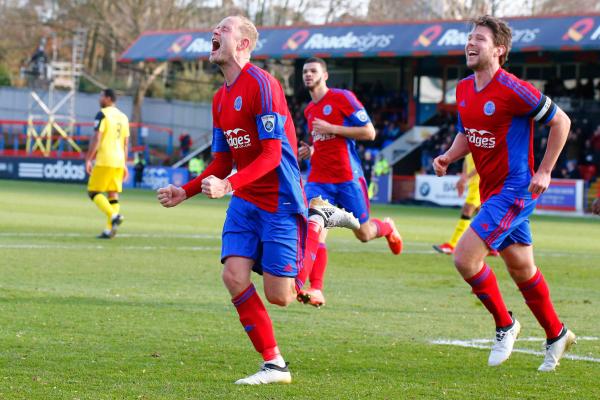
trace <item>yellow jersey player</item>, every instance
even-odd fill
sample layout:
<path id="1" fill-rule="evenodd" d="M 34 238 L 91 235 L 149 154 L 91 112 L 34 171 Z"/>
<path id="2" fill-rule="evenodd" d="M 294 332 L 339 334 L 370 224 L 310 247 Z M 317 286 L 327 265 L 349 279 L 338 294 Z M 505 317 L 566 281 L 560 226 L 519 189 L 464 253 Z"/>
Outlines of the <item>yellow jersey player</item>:
<path id="1" fill-rule="evenodd" d="M 129 128 L 129 118 L 115 106 L 116 96 L 112 89 L 103 89 L 100 95 L 100 103 L 101 109 L 95 117 L 94 134 L 91 140 L 86 157 L 86 171 L 90 176 L 87 189 L 89 197 L 107 217 L 106 227 L 98 237 L 100 239 L 109 239 L 115 236 L 117 227 L 123 222 L 124 218 L 120 213 L 119 194 L 122 190 L 122 183 L 128 174 L 126 163 L 128 150 Z M 92 160 L 96 161 L 92 167 Z M 109 197 L 104 195 L 105 191 Z"/>
<path id="2" fill-rule="evenodd" d="M 468 154 L 465 158 L 463 164 L 463 171 L 459 180 L 456 185 L 459 196 L 462 196 L 466 184 L 467 192 L 465 202 L 462 208 L 461 216 L 449 241 L 440 245 L 434 245 L 433 248 L 437 251 L 444 254 L 453 254 L 455 246 L 462 235 L 470 225 L 471 219 L 479 209 L 481 205 L 479 189 L 479 183 L 480 179 L 475 167 L 474 161 L 472 155 Z M 492 250 L 489 255 L 498 256 L 497 251 Z"/>

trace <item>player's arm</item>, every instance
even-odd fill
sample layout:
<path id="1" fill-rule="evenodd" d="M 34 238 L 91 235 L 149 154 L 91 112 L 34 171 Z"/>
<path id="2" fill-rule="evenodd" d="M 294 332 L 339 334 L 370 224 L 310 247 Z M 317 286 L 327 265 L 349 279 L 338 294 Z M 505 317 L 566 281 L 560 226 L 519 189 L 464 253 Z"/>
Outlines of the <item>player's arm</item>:
<path id="1" fill-rule="evenodd" d="M 345 137 L 356 140 L 371 141 L 375 139 L 376 133 L 373 124 L 370 122 L 362 126 L 351 126 L 335 125 L 321 119 L 315 118 L 313 125 L 313 129 L 315 133 L 332 134 Z"/>
<path id="2" fill-rule="evenodd" d="M 213 156 L 213 160 L 209 164 L 203 172 L 194 179 L 181 187 L 171 185 L 157 190 L 157 197 L 160 203 L 165 207 L 173 207 L 203 191 L 202 184 L 203 180 L 209 177 L 215 177 L 223 179 L 229 175 L 233 167 L 233 158 L 228 144 L 219 123 L 219 114 L 218 110 L 219 98 L 219 92 L 217 92 L 213 101 L 213 136 L 211 148 Z"/>
<path id="3" fill-rule="evenodd" d="M 129 173 L 127 166 L 127 162 L 129 151 L 128 153 L 129 143 L 129 138 L 127 135 L 124 139 L 123 145 L 124 149 L 123 148 L 124 154 L 124 175 L 123 180 L 127 180 Z"/>
<path id="4" fill-rule="evenodd" d="M 157 197 L 162 206 L 169 208 L 176 206 L 185 200 L 203 192 L 203 182 L 206 178 L 225 179 L 231 172 L 233 164 L 231 152 L 217 152 L 213 153 L 213 159 L 201 174 L 181 187 L 169 185 L 167 187 L 158 189 L 157 193 Z"/>
<path id="5" fill-rule="evenodd" d="M 470 151 L 466 137 L 462 132 L 458 132 L 450 148 L 443 154 L 439 156 L 434 159 L 433 164 L 434 169 L 437 176 L 445 176 L 448 166 L 452 163 L 460 159 L 465 157 Z"/>
<path id="6" fill-rule="evenodd" d="M 463 161 L 462 171 L 460 175 L 459 179 L 456 184 L 456 188 L 458 193 L 459 198 L 463 194 L 466 186 L 466 183 L 469 178 L 467 172 L 467 162 L 466 157 Z"/>
<path id="7" fill-rule="evenodd" d="M 551 173 L 566 142 L 569 133 L 571 122 L 569 117 L 557 106 L 552 103 L 551 108 L 552 106 L 556 108 L 553 118 L 547 124 L 550 128 L 545 154 L 536 172 L 532 178 L 528 189 L 531 193 L 538 194 L 545 192 L 550 184 L 551 178 Z M 548 99 L 549 103 L 552 100 Z"/>
<path id="8" fill-rule="evenodd" d="M 286 118 L 284 114 L 288 111 L 283 90 L 280 85 L 269 85 L 265 87 L 261 87 L 257 90 L 252 112 L 254 116 L 261 147 L 261 152 L 253 161 L 242 169 L 238 169 L 237 173 L 225 179 L 221 179 L 210 176 L 203 181 L 202 186 L 203 193 L 210 198 L 219 198 L 232 191 L 250 184 L 261 178 L 279 166 L 282 156 L 282 139 L 286 136 L 285 127 Z"/>
<path id="9" fill-rule="evenodd" d="M 97 152 L 100 141 L 101 135 L 101 130 L 104 126 L 104 115 L 101 111 L 96 114 L 94 125 L 94 132 L 90 140 L 87 153 L 85 159 L 85 166 L 87 174 L 91 174 L 92 170 L 92 161 L 95 157 Z"/>

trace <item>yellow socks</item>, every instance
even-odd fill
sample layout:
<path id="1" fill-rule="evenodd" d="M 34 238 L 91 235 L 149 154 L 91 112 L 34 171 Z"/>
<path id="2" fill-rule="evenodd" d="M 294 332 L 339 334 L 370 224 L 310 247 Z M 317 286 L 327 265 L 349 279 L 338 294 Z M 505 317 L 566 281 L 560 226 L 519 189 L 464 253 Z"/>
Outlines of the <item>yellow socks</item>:
<path id="1" fill-rule="evenodd" d="M 447 242 L 455 248 L 460 238 L 469 226 L 470 224 L 470 219 L 468 219 L 460 218 L 455 228 L 455 230 L 449 242 Z"/>

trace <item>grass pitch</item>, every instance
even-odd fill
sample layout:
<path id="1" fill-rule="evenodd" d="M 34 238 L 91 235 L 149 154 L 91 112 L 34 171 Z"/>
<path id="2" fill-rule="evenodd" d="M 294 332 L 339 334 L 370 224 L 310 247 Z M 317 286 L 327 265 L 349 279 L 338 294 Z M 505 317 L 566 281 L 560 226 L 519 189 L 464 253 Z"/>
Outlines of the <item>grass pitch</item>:
<path id="1" fill-rule="evenodd" d="M 383 239 L 361 245 L 349 232 L 333 231 L 329 238 L 330 260 L 325 283 L 327 306 L 319 310 L 298 304 L 282 309 L 268 305 L 280 347 L 293 373 L 293 384 L 238 388 L 233 381 L 257 370 L 260 360 L 247 339 L 220 279 L 220 233 L 227 202 L 195 198 L 174 209 L 160 208 L 152 192 L 130 190 L 122 196 L 122 212 L 127 218 L 117 238 L 106 242 L 95 239 L 105 220 L 86 195 L 84 186 L 0 181 L 0 399 L 470 399 L 591 399 L 600 397 L 600 361 L 564 360 L 556 373 L 537 373 L 542 356 L 515 352 L 507 363 L 497 368 L 486 367 L 488 350 L 431 343 L 437 339 L 457 340 L 492 339 L 494 322 L 455 271 L 450 257 L 434 254 L 430 245 L 447 240 L 454 226 L 459 210 L 397 206 L 373 207 L 373 216 L 391 215 L 405 238 L 405 254 L 391 256 Z M 571 354 L 581 358 L 600 360 L 600 244 L 600 218 L 578 219 L 552 217 L 532 217 L 537 262 L 547 277 L 559 315 L 578 336 L 589 337 L 578 342 Z M 491 259 L 507 304 L 523 324 L 522 337 L 543 337 L 543 333 L 498 259 Z M 516 349 L 541 352 L 541 340 L 517 341 Z"/>

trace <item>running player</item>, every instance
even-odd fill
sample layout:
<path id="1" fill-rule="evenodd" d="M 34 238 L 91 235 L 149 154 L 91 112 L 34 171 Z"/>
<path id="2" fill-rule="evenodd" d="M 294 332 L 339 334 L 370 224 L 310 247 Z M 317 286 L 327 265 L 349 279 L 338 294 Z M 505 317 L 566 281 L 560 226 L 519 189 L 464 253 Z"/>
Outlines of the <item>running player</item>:
<path id="1" fill-rule="evenodd" d="M 367 242 L 376 238 L 385 237 L 393 254 L 400 254 L 402 247 L 402 239 L 392 219 L 386 217 L 383 221 L 375 218 L 369 219 L 369 203 L 366 183 L 354 140 L 374 140 L 375 130 L 363 106 L 351 91 L 328 88 L 326 82 L 328 78 L 327 66 L 324 60 L 312 57 L 306 60 L 303 69 L 303 80 L 310 93 L 312 100 L 304 111 L 313 146 L 302 142 L 298 153 L 301 159 L 311 158 L 311 167 L 306 188 L 306 193 L 308 198 L 321 196 L 329 202 L 352 212 L 360 221 L 360 227 L 354 230 L 355 236 L 362 242 Z M 323 230 L 319 239 L 320 244 L 310 277 L 311 288 L 299 293 L 298 300 L 320 308 L 325 302 L 322 292 L 324 275 L 327 262 L 327 249 L 325 243 L 327 231 Z"/>
<path id="2" fill-rule="evenodd" d="M 101 109 L 96 116 L 94 126 L 94 134 L 91 139 L 86 158 L 86 171 L 90 176 L 87 189 L 89 197 L 106 216 L 106 227 L 97 238 L 102 239 L 110 239 L 116 235 L 117 226 L 123 222 L 124 218 L 120 213 L 119 193 L 122 192 L 122 182 L 127 178 L 128 172 L 126 165 L 128 151 L 129 129 L 129 121 L 126 115 L 115 106 L 116 96 L 112 89 L 103 89 L 100 95 L 100 103 Z M 92 167 L 92 160 L 96 161 Z M 108 198 L 103 194 L 106 191 Z"/>
<path id="3" fill-rule="evenodd" d="M 265 296 L 269 302 L 281 306 L 286 306 L 292 302 L 309 274 L 318 244 L 318 237 L 323 228 L 337 226 L 357 227 L 360 223 L 350 214 L 332 206 L 320 199 L 313 199 L 310 204 L 308 225 L 306 219 L 306 200 L 303 192 L 297 160 L 297 145 L 294 126 L 281 84 L 268 73 L 250 63 L 250 56 L 257 43 L 258 33 L 251 21 L 242 16 L 231 16 L 221 21 L 213 31 L 210 61 L 220 67 L 226 81 L 213 98 L 213 160 L 199 176 L 182 187 L 170 186 L 158 190 L 158 199 L 163 206 L 172 207 L 201 192 L 210 198 L 219 198 L 234 190 L 223 227 L 221 260 L 224 265 L 222 276 L 243 327 L 257 351 L 261 354 L 264 362 L 259 372 L 235 382 L 241 384 L 290 383 L 291 375 L 277 345 L 271 320 L 251 280 L 252 269 L 263 275 Z M 238 172 L 230 176 L 234 162 Z M 306 256 L 303 261 L 303 250 L 306 246 Z"/>
<path id="4" fill-rule="evenodd" d="M 433 248 L 440 253 L 449 255 L 453 254 L 459 239 L 469 226 L 472 218 L 479 209 L 481 205 L 479 189 L 479 183 L 480 179 L 475 167 L 472 155 L 468 154 L 465 158 L 463 164 L 463 170 L 457 183 L 456 186 L 459 197 L 463 195 L 466 185 L 467 191 L 466 199 L 461 211 L 461 216 L 449 241 L 439 245 L 433 245 Z M 497 250 L 491 249 L 489 255 L 498 256 Z"/>
<path id="5" fill-rule="evenodd" d="M 459 241 L 454 254 L 456 268 L 494 318 L 496 326 L 496 337 L 488 361 L 489 366 L 497 366 L 508 359 L 521 329 L 520 324 L 507 309 L 499 290 L 495 275 L 484 259 L 490 249 L 498 249 L 510 274 L 517 285 L 531 311 L 545 331 L 547 339 L 545 357 L 538 371 L 553 371 L 563 355 L 575 341 L 575 336 L 559 319 L 551 300 L 547 283 L 534 261 L 529 220 L 538 196 L 549 187 L 552 170 L 568 136 L 571 121 L 562 110 L 532 85 L 506 72 L 501 66 L 505 63 L 511 47 L 512 36 L 510 28 L 504 21 L 490 16 L 484 16 L 474 20 L 465 48 L 467 66 L 475 73 L 459 82 L 456 93 L 459 115 L 458 132 L 450 149 L 433 161 L 437 176 L 444 175 L 449 164 L 471 153 L 480 177 L 481 209 Z M 549 125 L 550 131 L 546 151 L 537 171 L 533 170 L 533 120 Z"/>

